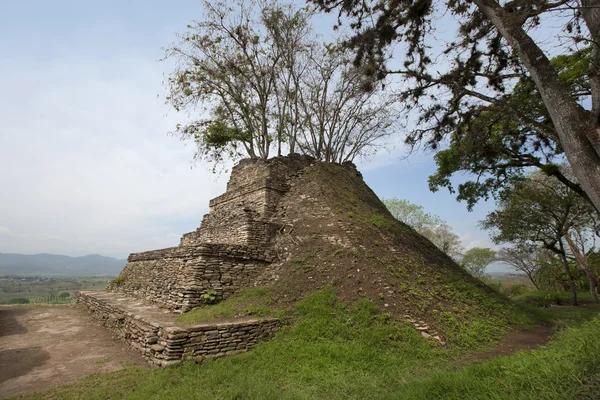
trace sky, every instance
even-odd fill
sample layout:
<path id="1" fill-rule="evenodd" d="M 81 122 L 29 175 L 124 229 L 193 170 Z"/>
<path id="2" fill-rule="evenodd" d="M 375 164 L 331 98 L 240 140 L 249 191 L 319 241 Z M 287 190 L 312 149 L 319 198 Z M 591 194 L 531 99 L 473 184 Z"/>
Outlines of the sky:
<path id="1" fill-rule="evenodd" d="M 166 90 L 161 83 L 173 66 L 159 60 L 163 55 L 163 48 L 175 40 L 175 32 L 182 32 L 187 24 L 201 15 L 201 2 L 194 0 L 159 1 L 139 0 L 91 2 L 59 0 L 47 1 L 22 0 L 18 2 L 4 2 L 0 16 L 0 86 L 2 93 L 0 100 L 0 252 L 30 254 L 44 252 L 76 256 L 94 253 L 123 258 L 129 253 L 177 245 L 182 234 L 196 229 L 208 208 L 208 200 L 224 192 L 228 174 L 212 174 L 209 164 L 192 164 L 193 146 L 167 134 L 183 117 L 165 105 Z M 398 197 L 420 205 L 448 222 L 462 239 L 464 247 L 493 246 L 486 233 L 477 229 L 477 222 L 493 209 L 493 203 L 482 203 L 470 212 L 445 191 L 430 193 L 426 178 L 436 170 L 432 154 L 420 153 L 405 159 L 402 144 L 383 152 L 370 159 L 357 162 L 366 182 L 381 197 Z M 322 27 L 332 23 L 325 18 L 318 21 Z"/>

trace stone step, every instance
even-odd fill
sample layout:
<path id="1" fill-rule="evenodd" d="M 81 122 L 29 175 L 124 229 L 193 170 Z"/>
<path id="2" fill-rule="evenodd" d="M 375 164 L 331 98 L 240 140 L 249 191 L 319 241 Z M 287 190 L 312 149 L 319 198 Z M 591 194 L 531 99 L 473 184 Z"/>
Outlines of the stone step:
<path id="1" fill-rule="evenodd" d="M 158 366 L 166 366 L 178 363 L 187 357 L 198 361 L 246 352 L 258 342 L 270 339 L 280 327 L 280 321 L 274 318 L 264 319 L 237 319 L 229 322 L 207 323 L 190 326 L 176 326 L 176 319 L 178 315 L 152 304 L 114 292 L 90 291 L 78 291 L 77 302 L 87 308 L 95 320 L 111 331 L 114 337 L 123 340 L 141 353 L 152 364 Z"/>

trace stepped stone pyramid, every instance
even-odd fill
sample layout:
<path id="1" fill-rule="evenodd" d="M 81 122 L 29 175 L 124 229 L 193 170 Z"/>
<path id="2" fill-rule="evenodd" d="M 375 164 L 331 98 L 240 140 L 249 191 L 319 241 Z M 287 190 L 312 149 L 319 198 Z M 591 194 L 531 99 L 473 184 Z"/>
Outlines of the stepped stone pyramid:
<path id="1" fill-rule="evenodd" d="M 234 166 L 224 194 L 210 201 L 210 210 L 196 231 L 184 234 L 176 247 L 131 254 L 123 271 L 108 287 L 106 292 L 79 292 L 78 302 L 86 305 L 95 316 L 117 336 L 127 341 L 157 365 L 167 365 L 179 361 L 185 352 L 193 352 L 196 358 L 215 357 L 246 350 L 259 340 L 269 338 L 279 326 L 278 320 L 252 320 L 185 328 L 175 327 L 175 315 L 205 304 L 209 298 L 211 303 L 222 301 L 243 287 L 254 286 L 272 281 L 276 276 L 272 266 L 277 259 L 277 253 L 273 248 L 275 236 L 286 224 L 278 216 L 281 199 L 290 188 L 290 179 L 315 161 L 307 156 L 292 155 L 269 160 L 246 159 Z"/>

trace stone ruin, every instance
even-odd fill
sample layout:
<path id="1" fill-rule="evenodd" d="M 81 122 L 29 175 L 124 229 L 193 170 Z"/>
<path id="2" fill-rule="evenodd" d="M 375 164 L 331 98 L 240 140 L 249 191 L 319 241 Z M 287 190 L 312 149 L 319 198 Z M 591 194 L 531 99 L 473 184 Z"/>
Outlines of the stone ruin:
<path id="1" fill-rule="evenodd" d="M 109 286 L 106 292 L 79 292 L 78 302 L 86 306 L 99 321 L 117 336 L 142 352 L 155 365 L 168 365 L 179 362 L 186 353 L 197 359 L 213 358 L 248 350 L 258 341 L 270 338 L 280 325 L 276 319 L 246 320 L 217 324 L 206 324 L 182 328 L 175 325 L 175 315 L 205 304 L 208 299 L 211 303 L 222 301 L 242 288 L 264 284 L 276 278 L 275 267 L 278 258 L 274 243 L 277 234 L 284 226 L 281 209 L 281 200 L 289 190 L 292 178 L 315 161 L 310 157 L 294 155 L 269 160 L 255 159 L 243 160 L 233 168 L 226 193 L 210 201 L 210 212 L 205 215 L 200 226 L 196 231 L 184 234 L 177 247 L 131 254 L 123 271 Z"/>

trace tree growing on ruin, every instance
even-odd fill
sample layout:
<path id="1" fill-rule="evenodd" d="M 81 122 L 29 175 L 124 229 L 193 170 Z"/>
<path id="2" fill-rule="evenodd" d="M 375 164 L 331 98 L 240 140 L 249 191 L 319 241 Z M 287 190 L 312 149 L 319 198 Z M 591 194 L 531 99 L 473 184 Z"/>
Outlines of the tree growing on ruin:
<path id="1" fill-rule="evenodd" d="M 528 76 L 535 85 L 554 127 L 550 132 L 535 119 L 526 118 L 517 110 L 507 107 L 506 112 L 516 121 L 526 126 L 534 126 L 549 137 L 555 133 L 557 142 L 562 148 L 579 182 L 596 209 L 600 209 L 600 94 L 600 0 L 517 0 L 505 2 L 494 0 L 448 0 L 444 2 L 433 2 L 429 0 L 369 1 L 310 0 L 322 10 L 329 12 L 337 9 L 354 30 L 354 35 L 346 43 L 356 54 L 355 65 L 361 67 L 365 75 L 383 79 L 390 75 L 400 75 L 407 84 L 401 95 L 419 114 L 419 128 L 408 134 L 408 144 L 424 144 L 436 149 L 442 140 L 459 129 L 464 123 L 480 115 L 483 106 L 495 105 L 520 77 Z M 568 45 L 591 47 L 585 80 L 589 90 L 590 108 L 584 108 L 570 90 L 561 80 L 548 55 L 534 39 L 533 30 L 548 26 L 547 20 L 560 21 L 564 38 Z M 444 49 L 438 52 L 435 42 L 443 38 L 435 27 L 446 12 L 458 22 L 457 37 L 447 41 Z M 405 54 L 399 66 L 389 64 L 391 46 L 399 43 Z"/>
<path id="2" fill-rule="evenodd" d="M 364 91 L 369 81 L 352 66 L 347 49 L 321 43 L 311 29 L 311 13 L 306 9 L 296 9 L 293 5 L 273 2 L 239 0 L 233 3 L 204 2 L 204 19 L 189 25 L 187 31 L 178 36 L 179 41 L 166 49 L 166 59 L 175 59 L 176 68 L 166 81 L 169 92 L 167 100 L 176 110 L 199 115 L 186 124 L 177 125 L 174 133 L 184 139 L 193 139 L 197 145 L 196 158 L 215 162 L 247 156 L 267 159 L 275 148 L 279 156 L 284 152 L 309 154 L 320 160 L 338 162 L 351 161 L 356 157 L 371 154 L 382 144 L 381 140 L 393 133 L 395 122 L 395 99 L 380 91 Z"/>

